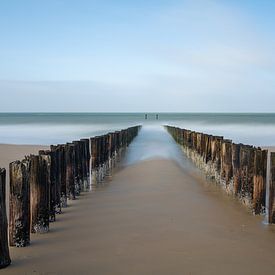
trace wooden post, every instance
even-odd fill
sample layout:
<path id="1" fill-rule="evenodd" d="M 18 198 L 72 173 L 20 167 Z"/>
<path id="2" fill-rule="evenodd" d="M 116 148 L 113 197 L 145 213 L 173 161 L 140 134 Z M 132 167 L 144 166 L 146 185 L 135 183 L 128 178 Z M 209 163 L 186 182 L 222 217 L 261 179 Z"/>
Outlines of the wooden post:
<path id="1" fill-rule="evenodd" d="M 97 146 L 97 138 L 95 137 L 91 138 L 90 139 L 90 148 L 91 152 L 90 157 L 91 176 L 91 181 L 90 179 L 91 184 L 90 188 L 92 188 L 93 185 L 96 184 L 97 180 Z"/>
<path id="2" fill-rule="evenodd" d="M 108 168 L 108 173 L 111 174 L 112 172 L 112 165 L 113 149 L 113 137 L 112 133 L 108 133 L 108 163 L 109 161 Z"/>
<path id="3" fill-rule="evenodd" d="M 30 179 L 31 201 L 31 233 L 45 233 L 49 231 L 49 219 L 50 197 L 50 170 L 51 162 L 50 155 L 46 154 L 42 151 L 41 151 L 38 156 L 30 156 Z"/>
<path id="4" fill-rule="evenodd" d="M 270 159 L 270 184 L 268 192 L 269 197 L 268 214 L 268 222 L 271 223 L 275 223 L 275 152 L 271 152 Z"/>
<path id="5" fill-rule="evenodd" d="M 233 192 L 235 196 L 239 196 L 237 195 L 241 194 L 241 180 L 240 161 L 240 151 L 241 145 L 239 144 L 234 144 L 233 142 L 232 147 L 232 160 L 233 178 Z"/>
<path id="6" fill-rule="evenodd" d="M 9 230 L 9 240 L 10 246 L 22 247 L 26 246 L 30 244 L 30 198 L 29 175 L 29 160 L 26 159 L 22 161 L 17 161 L 10 163 L 10 207 Z"/>
<path id="7" fill-rule="evenodd" d="M 211 143 L 213 136 L 211 135 L 206 135 L 206 139 L 205 140 L 206 144 L 205 147 L 206 145 L 205 161 L 207 164 L 210 160 L 210 162 L 212 161 L 212 157 L 211 153 L 212 155 L 211 147 Z"/>
<path id="8" fill-rule="evenodd" d="M 66 178 L 66 161 L 65 148 L 66 146 L 62 144 L 63 145 L 58 145 L 58 152 L 59 150 L 58 159 L 59 171 L 60 197 L 61 207 L 67 207 L 67 202 L 68 194 Z"/>
<path id="9" fill-rule="evenodd" d="M 255 149 L 254 162 L 253 184 L 253 210 L 255 214 L 260 214 L 264 212 L 265 204 L 266 182 L 266 177 L 267 155 L 267 151 L 263 151 L 259 148 Z"/>
<path id="10" fill-rule="evenodd" d="M 84 191 L 88 191 L 89 190 L 88 185 L 90 175 L 89 174 L 90 151 L 89 150 L 89 139 L 82 139 L 80 140 L 82 145 L 83 150 L 82 157 L 81 162 L 82 160 L 82 167 L 83 183 L 83 187 Z"/>
<path id="11" fill-rule="evenodd" d="M 41 150 L 40 149 L 39 154 L 45 162 L 47 164 L 46 166 L 46 170 L 44 167 L 42 172 L 43 172 L 45 176 L 46 177 L 41 180 L 47 180 L 48 184 L 48 201 L 49 217 L 49 221 L 51 222 L 55 221 L 55 215 L 57 211 L 58 199 L 60 199 L 60 194 L 58 194 L 57 187 L 58 168 L 57 161 L 57 152 L 56 150 Z M 53 145 L 51 148 L 52 149 Z"/>
<path id="12" fill-rule="evenodd" d="M 91 156 L 91 169 L 94 170 L 96 166 L 96 138 L 94 137 L 92 138 L 90 138 L 90 142 Z"/>
<path id="13" fill-rule="evenodd" d="M 73 200 L 76 198 L 75 187 L 75 177 L 74 173 L 75 168 L 74 166 L 75 160 L 74 149 L 74 145 L 72 144 L 66 144 L 65 147 L 65 161 L 66 179 L 66 188 L 68 192 L 68 198 Z"/>
<path id="14" fill-rule="evenodd" d="M 9 265 L 11 262 L 9 251 L 8 242 L 8 235 L 7 231 L 8 223 L 7 225 L 6 204 L 6 170 L 1 168 L 0 169 L 0 269 L 5 267 Z"/>
<path id="15" fill-rule="evenodd" d="M 50 195 L 50 207 L 49 211 L 50 217 L 50 222 L 51 222 L 55 221 L 56 217 L 56 213 L 60 213 L 61 211 L 60 198 L 60 183 L 59 178 L 60 168 L 58 160 L 59 156 L 59 153 L 58 146 L 51 145 L 51 174 Z"/>
<path id="16" fill-rule="evenodd" d="M 82 163 L 81 159 L 82 157 L 82 153 L 81 142 L 79 141 L 73 141 L 74 149 L 74 157 L 75 155 L 74 162 L 74 168 L 75 174 L 74 172 L 75 182 L 75 191 L 76 195 L 79 195 L 82 190 L 83 192 L 83 176 L 82 171 L 83 173 L 82 167 Z"/>
<path id="17" fill-rule="evenodd" d="M 221 177 L 224 181 L 225 180 L 226 185 L 228 185 L 230 180 L 231 179 L 233 175 L 232 164 L 232 142 L 229 140 L 223 140 L 221 146 Z"/>
<path id="18" fill-rule="evenodd" d="M 243 145 L 241 145 L 240 152 L 240 166 L 241 186 L 241 197 L 244 198 L 249 201 L 252 201 L 253 193 L 253 182 L 254 162 L 254 153 L 255 153 L 251 146 Z"/>

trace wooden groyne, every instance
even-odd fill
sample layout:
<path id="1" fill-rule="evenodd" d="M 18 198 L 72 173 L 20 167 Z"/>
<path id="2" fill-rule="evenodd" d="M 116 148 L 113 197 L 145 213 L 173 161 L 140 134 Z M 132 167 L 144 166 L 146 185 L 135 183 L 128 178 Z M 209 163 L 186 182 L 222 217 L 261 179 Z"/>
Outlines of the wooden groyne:
<path id="1" fill-rule="evenodd" d="M 236 144 L 231 141 L 220 136 L 216 136 L 170 126 L 165 126 L 168 131 L 186 154 L 197 166 L 205 172 L 207 176 L 215 180 L 228 193 L 238 198 L 244 204 L 249 207 L 254 214 L 262 214 L 267 212 L 269 223 L 275 223 L 275 153 L 271 153 L 270 162 L 271 175 L 270 180 L 270 186 L 267 191 L 266 179 L 267 171 L 267 159 L 268 151 L 252 146 L 241 144 Z M 266 204 L 266 194 L 268 194 L 269 202 L 268 207 Z"/>
<path id="2" fill-rule="evenodd" d="M 0 169 L 0 269 L 10 264 L 9 250 L 8 245 L 18 247 L 23 247 L 29 245 L 31 240 L 30 233 L 47 233 L 50 229 L 50 222 L 56 221 L 56 214 L 62 213 L 62 208 L 67 207 L 67 200 L 74 200 L 81 192 L 91 190 L 94 185 L 100 183 L 106 175 L 110 175 L 116 163 L 120 158 L 122 150 L 126 148 L 138 133 L 140 126 L 135 126 L 123 130 L 110 133 L 100 136 L 74 141 L 70 143 L 50 146 L 50 150 L 39 151 L 39 155 L 34 155 L 26 156 L 24 160 L 11 162 L 9 168 L 10 172 L 9 221 L 7 225 L 5 191 L 6 184 L 5 173 L 5 169 Z"/>

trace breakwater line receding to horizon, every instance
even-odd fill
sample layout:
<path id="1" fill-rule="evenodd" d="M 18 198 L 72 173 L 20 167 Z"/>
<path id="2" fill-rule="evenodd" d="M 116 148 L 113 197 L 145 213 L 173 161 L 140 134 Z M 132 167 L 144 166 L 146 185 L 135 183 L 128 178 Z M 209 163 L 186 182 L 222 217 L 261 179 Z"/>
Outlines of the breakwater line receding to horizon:
<path id="1" fill-rule="evenodd" d="M 6 184 L 6 173 L 5 169 L 0 169 L 0 268 L 4 268 L 10 264 L 9 246 L 24 247 L 30 244 L 30 233 L 45 233 L 49 231 L 49 223 L 55 221 L 56 215 L 61 213 L 62 208 L 67 206 L 67 200 L 74 200 L 83 191 L 90 191 L 94 185 L 103 180 L 106 175 L 111 175 L 113 169 L 117 161 L 121 158 L 122 152 L 131 142 L 138 133 L 140 126 L 135 126 L 122 130 L 113 132 L 103 135 L 59 145 L 52 145 L 49 150 L 41 150 L 38 155 L 34 155 L 26 156 L 24 160 L 11 162 L 9 167 L 10 177 L 9 214 L 9 226 L 7 222 L 6 209 L 6 192 L 5 188 Z"/>
<path id="2" fill-rule="evenodd" d="M 268 156 L 268 151 L 248 145 L 240 144 L 234 144 L 231 140 L 225 139 L 221 136 L 215 136 L 194 131 L 166 125 L 165 127 L 175 140 L 182 148 L 186 155 L 201 169 L 205 172 L 207 176 L 213 179 L 228 193 L 236 197 L 251 210 L 255 214 L 266 214 L 268 218 L 268 223 L 275 223 L 275 153 L 271 153 L 269 159 Z M 270 170 L 267 170 L 267 158 L 270 162 L 268 166 Z M 271 175 L 267 178 L 267 172 Z M 266 185 L 267 179 L 270 181 Z"/>

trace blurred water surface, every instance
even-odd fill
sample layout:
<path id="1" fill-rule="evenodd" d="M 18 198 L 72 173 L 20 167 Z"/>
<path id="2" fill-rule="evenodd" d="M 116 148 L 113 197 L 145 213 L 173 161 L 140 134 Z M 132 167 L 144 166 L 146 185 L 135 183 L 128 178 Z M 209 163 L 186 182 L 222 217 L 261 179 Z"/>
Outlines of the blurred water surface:
<path id="1" fill-rule="evenodd" d="M 275 114 L 259 114 L 253 113 L 249 114 L 225 113 L 159 113 L 156 120 L 156 113 L 148 113 L 147 119 L 145 119 L 145 113 L 0 113 L 0 143 L 19 144 L 44 144 L 46 145 L 67 142 L 76 139 L 98 135 L 111 131 L 117 130 L 138 124 L 148 127 L 153 127 L 167 124 L 181 127 L 216 135 L 222 135 L 234 141 L 259 146 L 268 146 L 275 145 Z M 162 129 L 159 127 L 148 129 L 143 134 L 154 134 L 153 129 Z M 157 147 L 159 140 L 156 139 L 151 146 Z M 148 137 L 144 136 L 145 140 Z"/>

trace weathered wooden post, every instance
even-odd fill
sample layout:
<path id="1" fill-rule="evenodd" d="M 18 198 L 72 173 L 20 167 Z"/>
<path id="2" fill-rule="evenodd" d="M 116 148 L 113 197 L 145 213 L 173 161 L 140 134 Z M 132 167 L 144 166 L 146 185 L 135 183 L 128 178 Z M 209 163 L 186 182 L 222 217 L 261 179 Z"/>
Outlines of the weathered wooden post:
<path id="1" fill-rule="evenodd" d="M 9 230 L 9 240 L 10 246 L 22 247 L 26 246 L 30 244 L 30 198 L 29 175 L 29 159 L 24 159 L 26 160 L 12 162 L 9 167 L 10 171 L 10 207 Z"/>
<path id="2" fill-rule="evenodd" d="M 40 151 L 38 156 L 30 155 L 30 181 L 31 203 L 31 233 L 45 233 L 49 231 L 49 227 L 50 209 L 50 174 L 51 160 L 50 155 L 45 153 L 44 151 Z"/>
<path id="3" fill-rule="evenodd" d="M 268 222 L 271 223 L 275 223 L 275 152 L 271 152 L 270 155 L 270 180 L 268 194 L 268 203 L 269 201 L 268 208 Z"/>
<path id="4" fill-rule="evenodd" d="M 116 133 L 116 162 L 119 162 L 120 161 L 121 153 L 121 149 L 120 151 L 121 145 L 120 147 L 121 139 L 121 133 L 118 131 L 114 132 Z"/>
<path id="5" fill-rule="evenodd" d="M 228 186 L 233 175 L 232 160 L 232 144 L 231 140 L 223 140 L 221 144 L 221 179 L 224 181 L 225 185 L 226 188 L 230 188 Z M 232 190 L 227 190 L 229 191 L 233 191 L 233 187 L 232 185 Z"/>
<path id="6" fill-rule="evenodd" d="M 118 137 L 117 132 L 113 132 L 113 167 L 117 166 L 116 165 L 117 151 L 117 143 L 118 143 L 117 141 Z"/>
<path id="7" fill-rule="evenodd" d="M 0 269 L 5 267 L 8 266 L 11 262 L 9 251 L 8 242 L 8 234 L 7 230 L 8 224 L 7 225 L 6 204 L 6 170 L 1 168 L 0 169 Z"/>
<path id="8" fill-rule="evenodd" d="M 69 143 L 65 145 L 65 161 L 66 181 L 66 188 L 68 192 L 67 194 L 69 199 L 73 200 L 76 198 L 75 185 L 75 174 L 74 176 L 75 169 L 74 165 L 75 161 L 75 156 L 74 145 Z"/>
<path id="9" fill-rule="evenodd" d="M 82 164 L 82 169 L 83 181 L 83 187 L 84 191 L 88 191 L 89 189 L 88 185 L 89 181 L 90 174 L 89 171 L 90 154 L 89 147 L 89 139 L 82 139 L 80 140 L 82 145 L 83 151 L 82 160 L 81 158 Z"/>
<path id="10" fill-rule="evenodd" d="M 96 136 L 95 138 L 96 148 L 95 167 L 95 171 L 96 183 L 100 182 L 100 173 L 101 157 L 101 138 L 100 136 Z"/>
<path id="11" fill-rule="evenodd" d="M 267 155 L 267 151 L 263 151 L 259 148 L 255 149 L 254 162 L 253 185 L 253 197 L 252 201 L 253 205 L 253 210 L 255 214 L 260 214 L 264 212 L 265 204 L 266 182 L 266 175 Z"/>
<path id="12" fill-rule="evenodd" d="M 198 154 L 201 155 L 202 148 L 201 144 L 202 140 L 202 135 L 201 133 L 197 133 L 196 131 L 196 147 L 195 149 Z"/>
<path id="13" fill-rule="evenodd" d="M 211 150 L 212 162 L 213 162 L 217 173 L 220 173 L 221 163 L 221 145 L 223 138 L 224 137 L 220 137 L 214 136 L 211 142 Z"/>
<path id="14" fill-rule="evenodd" d="M 233 178 L 233 192 L 235 196 L 238 196 L 241 192 L 241 180 L 240 161 L 240 150 L 241 146 L 242 145 L 233 143 L 232 146 L 232 160 Z"/>
<path id="15" fill-rule="evenodd" d="M 60 187 L 60 204 L 63 208 L 67 207 L 67 203 L 68 193 L 66 178 L 66 162 L 65 147 L 67 147 L 63 144 L 59 145 L 57 145 L 58 155 L 59 176 L 58 179 Z"/>
<path id="16" fill-rule="evenodd" d="M 105 136 L 105 156 L 104 160 L 105 164 L 105 175 L 108 175 L 109 171 L 109 136 L 107 133 Z"/>
<path id="17" fill-rule="evenodd" d="M 61 205 L 60 201 L 61 195 L 61 187 L 59 179 L 60 168 L 59 161 L 59 153 L 58 146 L 53 145 L 52 144 L 50 148 L 51 150 L 51 154 L 50 152 L 51 158 L 51 174 L 50 195 L 50 207 L 49 211 L 50 217 L 50 222 L 56 221 L 55 220 L 55 214 L 60 213 L 61 213 Z"/>
<path id="18" fill-rule="evenodd" d="M 99 152 L 100 166 L 100 181 L 102 181 L 104 177 L 104 159 L 105 143 L 105 136 L 103 135 L 101 136 L 100 137 L 100 148 Z"/>
<path id="19" fill-rule="evenodd" d="M 95 137 L 91 137 L 93 138 L 90 138 L 90 189 L 92 189 L 92 186 L 95 184 L 96 180 L 95 173 L 96 157 L 96 142 Z"/>
<path id="20" fill-rule="evenodd" d="M 211 153 L 212 155 L 211 147 L 211 143 L 213 136 L 209 135 L 206 135 L 205 142 L 205 154 L 204 158 L 206 163 L 207 163 L 212 160 L 212 156 Z"/>
<path id="21" fill-rule="evenodd" d="M 112 170 L 115 166 L 116 156 L 116 133 L 114 132 L 112 132 Z"/>
<path id="22" fill-rule="evenodd" d="M 241 197 L 246 205 L 250 206 L 253 196 L 253 182 L 254 162 L 254 154 L 255 152 L 252 147 L 253 146 L 241 145 L 240 152 L 240 163 L 241 193 Z"/>
<path id="23" fill-rule="evenodd" d="M 74 168 L 75 174 L 74 172 L 75 180 L 75 191 L 76 195 L 79 195 L 82 190 L 83 192 L 83 183 L 82 166 L 82 162 L 81 160 L 82 156 L 81 145 L 80 141 L 73 141 L 74 149 Z"/>
<path id="24" fill-rule="evenodd" d="M 42 181 L 47 181 L 48 185 L 48 199 L 47 197 L 48 202 L 49 216 L 49 221 L 51 222 L 55 221 L 55 215 L 57 211 L 58 199 L 60 199 L 60 192 L 58 195 L 57 184 L 58 184 L 57 179 L 58 173 L 57 152 L 55 149 L 54 151 L 50 150 L 41 150 L 39 151 L 40 161 L 40 170 L 43 169 L 41 174 L 44 175 L 42 179 Z M 41 167 L 42 163 L 46 167 Z"/>
<path id="25" fill-rule="evenodd" d="M 102 135 L 100 141 L 101 146 L 100 147 L 100 180 L 101 182 L 104 178 L 105 174 L 105 135 Z"/>

